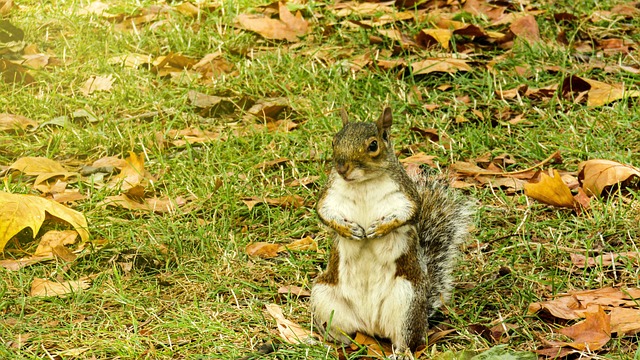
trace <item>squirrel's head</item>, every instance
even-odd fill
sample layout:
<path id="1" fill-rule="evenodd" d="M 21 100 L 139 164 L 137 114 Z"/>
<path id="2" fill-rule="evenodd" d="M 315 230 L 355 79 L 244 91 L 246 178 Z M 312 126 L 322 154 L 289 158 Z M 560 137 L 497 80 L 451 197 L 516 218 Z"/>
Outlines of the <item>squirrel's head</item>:
<path id="1" fill-rule="evenodd" d="M 394 160 L 395 156 L 390 138 L 390 128 L 392 124 L 392 111 L 388 106 L 376 122 L 350 122 L 345 111 L 341 112 L 343 127 L 335 136 L 333 140 L 333 154 L 335 171 L 346 181 L 358 182 L 376 178 L 388 167 L 390 161 Z"/>

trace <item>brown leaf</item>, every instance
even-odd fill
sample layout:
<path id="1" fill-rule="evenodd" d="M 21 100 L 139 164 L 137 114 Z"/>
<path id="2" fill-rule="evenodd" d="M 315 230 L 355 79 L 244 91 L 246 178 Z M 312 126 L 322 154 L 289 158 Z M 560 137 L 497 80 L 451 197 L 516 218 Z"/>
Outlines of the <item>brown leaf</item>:
<path id="1" fill-rule="evenodd" d="M 181 197 L 171 198 L 166 197 L 162 198 L 140 198 L 139 196 L 134 199 L 126 194 L 121 194 L 107 197 L 102 201 L 97 206 L 108 206 L 121 207 L 130 210 L 137 210 L 147 212 L 152 212 L 160 214 L 163 213 L 174 213 L 177 208 L 181 207 L 187 203 L 187 199 Z"/>
<path id="2" fill-rule="evenodd" d="M 576 202 L 574 199 L 568 186 L 563 182 L 561 177 L 557 170 L 553 171 L 554 176 L 552 177 L 542 172 L 539 183 L 528 183 L 524 185 L 525 194 L 530 197 L 546 204 L 561 207 L 576 208 Z"/>
<path id="3" fill-rule="evenodd" d="M 609 253 L 603 254 L 593 257 L 588 257 L 584 255 L 572 253 L 570 254 L 572 263 L 579 268 L 584 268 L 600 266 L 607 267 L 605 266 L 610 266 L 615 263 L 619 263 L 621 261 L 620 258 L 633 259 L 640 259 L 640 252 L 627 252 L 615 253 L 611 252 Z"/>
<path id="4" fill-rule="evenodd" d="M 241 199 L 243 203 L 248 206 L 250 211 L 255 205 L 261 203 L 265 203 L 269 205 L 284 207 L 294 207 L 298 208 L 304 205 L 304 200 L 301 196 L 297 195 L 289 195 L 276 198 L 246 197 Z"/>
<path id="5" fill-rule="evenodd" d="M 15 161 L 8 169 L 19 171 L 29 176 L 37 176 L 33 185 L 37 185 L 52 178 L 61 177 L 66 180 L 72 177 L 77 177 L 80 175 L 76 172 L 71 172 L 67 170 L 59 163 L 51 159 L 43 157 L 24 157 Z"/>
<path id="6" fill-rule="evenodd" d="M 282 339 L 291 344 L 298 344 L 300 343 L 307 344 L 315 342 L 312 332 L 303 328 L 299 325 L 285 318 L 281 308 L 275 304 L 266 304 L 265 306 L 268 314 L 276 321 L 279 333 Z"/>
<path id="7" fill-rule="evenodd" d="M 381 358 L 386 358 L 393 354 L 393 349 L 391 345 L 388 341 L 383 342 L 376 339 L 363 333 L 357 332 L 355 337 L 353 341 L 355 343 L 352 348 L 357 344 L 358 344 L 367 348 L 367 356 Z"/>
<path id="8" fill-rule="evenodd" d="M 320 179 L 320 176 L 308 176 L 297 179 L 293 179 L 292 181 L 285 183 L 289 186 L 293 187 L 298 186 L 302 186 L 307 187 L 310 185 L 314 184 L 316 181 Z"/>
<path id="9" fill-rule="evenodd" d="M 582 185 L 582 187 L 588 195 L 592 195 L 599 196 L 610 187 L 618 184 L 623 187 L 631 181 L 637 181 L 640 177 L 640 170 L 632 166 L 619 163 L 614 161 L 599 159 L 594 159 L 580 163 L 578 169 L 578 178 Z"/>
<path id="10" fill-rule="evenodd" d="M 16 64 L 4 59 L 0 59 L 0 73 L 4 82 L 8 84 L 17 83 L 31 84 L 36 81 L 33 77 L 24 66 Z"/>
<path id="11" fill-rule="evenodd" d="M 311 296 L 309 291 L 298 286 L 289 285 L 287 286 L 283 286 L 278 289 L 278 294 L 285 295 L 289 295 L 289 294 L 298 296 L 299 297 L 307 297 Z"/>
<path id="12" fill-rule="evenodd" d="M 562 346 L 567 346 L 582 351 L 595 351 L 600 349 L 611 339 L 611 321 L 610 316 L 605 313 L 602 307 L 598 307 L 598 312 L 587 312 L 585 315 L 586 319 L 578 324 L 565 328 L 559 330 L 560 333 L 574 340 L 572 343 L 562 342 Z"/>
<path id="13" fill-rule="evenodd" d="M 111 91 L 114 80 L 113 75 L 110 74 L 106 76 L 97 76 L 95 75 L 86 80 L 82 87 L 79 90 L 86 96 L 98 91 L 107 91 L 107 92 Z"/>
<path id="14" fill-rule="evenodd" d="M 299 41 L 299 37 L 305 35 L 309 29 L 307 21 L 303 19 L 300 11 L 294 16 L 283 3 L 279 3 L 279 15 L 280 19 L 273 19 L 261 16 L 244 14 L 240 14 L 236 19 L 242 28 L 255 32 L 268 39 L 285 40 L 292 42 Z"/>
<path id="15" fill-rule="evenodd" d="M 54 257 L 57 255 L 66 261 L 74 261 L 76 256 L 64 246 L 74 244 L 78 235 L 77 231 L 69 230 L 60 231 L 52 230 L 43 235 L 37 248 L 33 255 L 35 257 Z"/>
<path id="16" fill-rule="evenodd" d="M 473 69 L 467 64 L 466 60 L 461 59 L 447 58 L 431 58 L 411 63 L 412 71 L 414 75 L 425 74 L 433 72 L 438 72 L 455 73 L 459 71 L 470 71 Z"/>
<path id="17" fill-rule="evenodd" d="M 91 286 L 91 282 L 89 278 L 84 278 L 77 280 L 65 281 L 61 282 L 48 280 L 39 278 L 34 278 L 31 287 L 30 296 L 35 297 L 42 297 L 65 296 L 88 288 Z"/>
<path id="18" fill-rule="evenodd" d="M 258 256 L 262 258 L 272 258 L 277 256 L 281 245 L 262 242 L 258 242 L 247 245 L 245 249 L 246 253 L 251 256 Z"/>
<path id="19" fill-rule="evenodd" d="M 611 320 L 611 332 L 616 333 L 620 336 L 625 335 L 632 335 L 636 334 L 640 332 L 640 309 L 634 308 L 627 308 L 617 307 L 612 310 L 610 314 Z"/>
<path id="20" fill-rule="evenodd" d="M 0 131 L 13 132 L 20 130 L 27 130 L 38 126 L 37 122 L 26 117 L 19 115 L 10 114 L 6 113 L 0 113 Z"/>
<path id="21" fill-rule="evenodd" d="M 406 166 L 410 164 L 422 165 L 424 164 L 435 169 L 436 165 L 433 160 L 438 156 L 428 155 L 422 152 L 419 152 L 408 157 L 401 159 L 399 162 Z"/>
<path id="22" fill-rule="evenodd" d="M 9 14 L 10 11 L 13 6 L 13 0 L 0 0 L 0 15 L 4 16 L 5 15 Z"/>
<path id="23" fill-rule="evenodd" d="M 250 244 L 245 248 L 246 253 L 251 256 L 258 256 L 264 258 L 269 258 L 276 257 L 280 252 L 289 251 L 318 251 L 318 246 L 316 241 L 308 236 L 299 240 L 295 240 L 288 244 L 274 244 L 262 242 L 258 242 Z"/>
<path id="24" fill-rule="evenodd" d="M 267 168 L 273 167 L 273 166 L 282 164 L 287 163 L 291 160 L 285 157 L 281 157 L 273 160 L 263 162 L 259 164 L 257 164 L 253 166 L 255 169 L 259 169 L 264 170 Z"/>
<path id="25" fill-rule="evenodd" d="M 2 250 L 8 241 L 14 236 L 24 229 L 30 228 L 34 237 L 38 234 L 40 228 L 46 217 L 46 213 L 65 221 L 72 225 L 80 235 L 83 241 L 87 241 L 89 237 L 88 227 L 86 219 L 83 214 L 50 200 L 31 195 L 16 194 L 12 194 L 0 191 L 0 250 Z"/>
<path id="26" fill-rule="evenodd" d="M 527 41 L 531 44 L 536 43 L 540 41 L 540 35 L 538 25 L 533 15 L 527 15 L 517 19 L 510 24 L 510 29 L 517 37 Z"/>
<path id="27" fill-rule="evenodd" d="M 640 96 L 640 91 L 636 90 L 629 90 L 625 89 L 625 84 L 618 84 L 612 85 L 605 83 L 599 81 L 581 78 L 577 76 L 573 75 L 564 79 L 561 89 L 562 94 L 566 99 L 571 95 L 578 95 L 574 101 L 579 101 L 581 98 L 580 94 L 586 93 L 587 97 L 587 106 L 594 107 L 601 106 L 611 102 L 625 98 Z"/>

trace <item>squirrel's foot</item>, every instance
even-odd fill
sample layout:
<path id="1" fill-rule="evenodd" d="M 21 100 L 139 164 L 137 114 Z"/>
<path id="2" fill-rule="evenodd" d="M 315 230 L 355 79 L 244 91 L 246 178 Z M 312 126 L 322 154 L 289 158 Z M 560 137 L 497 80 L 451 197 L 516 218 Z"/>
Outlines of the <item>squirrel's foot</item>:
<path id="1" fill-rule="evenodd" d="M 394 214 L 384 216 L 376 220 L 370 224 L 366 231 L 366 238 L 374 238 L 379 237 L 385 235 L 398 226 L 400 222 Z"/>

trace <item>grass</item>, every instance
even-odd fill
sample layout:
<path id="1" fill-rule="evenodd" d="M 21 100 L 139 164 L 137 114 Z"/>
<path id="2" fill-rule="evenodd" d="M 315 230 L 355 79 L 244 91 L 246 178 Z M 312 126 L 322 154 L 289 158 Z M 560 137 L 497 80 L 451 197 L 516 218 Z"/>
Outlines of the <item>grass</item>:
<path id="1" fill-rule="evenodd" d="M 565 28 L 569 39 L 620 37 L 639 45 L 638 19 L 584 21 L 576 25 L 560 25 L 549 15 L 565 11 L 584 17 L 617 4 L 609 0 L 575 8 L 571 2 L 541 2 L 538 6 L 548 12 L 537 17 L 544 43 L 536 46 L 516 45 L 491 73 L 482 65 L 467 73 L 418 76 L 368 69 L 352 74 L 345 61 L 371 50 L 389 50 L 394 45 L 388 40 L 373 46 L 369 41 L 372 30 L 343 28 L 322 2 L 310 2 L 302 7 L 305 18 L 323 14 L 301 46 L 263 40 L 254 34 L 234 28 L 234 17 L 255 7 L 251 2 L 224 2 L 199 21 L 174 11 L 162 26 L 141 25 L 137 31 L 121 32 L 99 16 L 79 16 L 76 10 L 88 4 L 80 1 L 23 2 L 5 17 L 25 32 L 25 42 L 59 59 L 62 64 L 34 72 L 36 84 L 0 83 L 0 109 L 44 123 L 82 108 L 97 116 L 98 122 L 71 120 L 64 126 L 48 125 L 23 134 L 0 132 L 0 166 L 6 166 L 23 156 L 45 156 L 76 169 L 104 156 L 126 156 L 129 150 L 145 154 L 147 170 L 159 176 L 152 189 L 158 195 L 194 197 L 190 210 L 167 214 L 136 214 L 124 209 L 97 206 L 111 192 L 82 183 L 74 184 L 89 198 L 72 206 L 87 215 L 93 239 L 101 240 L 107 245 L 71 263 L 55 262 L 35 265 L 16 272 L 0 271 L 0 358 L 14 358 L 82 358 L 237 358 L 256 353 L 265 341 L 280 344 L 275 352 L 254 358 L 333 358 L 323 346 L 281 345 L 274 322 L 264 312 L 265 303 L 280 303 L 286 317 L 309 329 L 311 325 L 306 299 L 276 294 L 279 287 L 292 284 L 308 289 L 316 275 L 325 267 L 325 254 L 293 251 L 268 260 L 247 257 L 244 248 L 251 242 L 285 243 L 311 235 L 326 252 L 331 241 L 319 225 L 313 209 L 318 184 L 307 187 L 286 186 L 288 180 L 317 175 L 322 185 L 329 167 L 331 137 L 341 123 L 335 111 L 344 105 L 354 119 L 375 119 L 384 103 L 394 107 L 394 137 L 398 151 L 416 143 L 419 150 L 435 156 L 443 171 L 453 162 L 509 153 L 516 161 L 513 169 L 527 168 L 560 149 L 564 162 L 553 167 L 574 171 L 581 160 L 601 158 L 640 165 L 640 115 L 637 99 L 622 100 L 594 109 L 555 97 L 547 101 L 502 101 L 495 91 L 526 84 L 532 89 L 560 83 L 566 75 L 573 74 L 636 89 L 640 76 L 624 71 L 606 72 L 592 63 L 639 65 L 633 55 L 587 53 L 594 61 L 586 63 L 572 51 L 552 45 L 559 28 Z M 596 201 L 591 211 L 580 215 L 534 202 L 520 193 L 513 195 L 501 189 L 478 188 L 464 191 L 478 202 L 475 228 L 456 273 L 456 292 L 444 316 L 458 331 L 428 350 L 435 355 L 448 350 L 486 350 L 494 345 L 469 329 L 472 324 L 494 325 L 500 320 L 519 326 L 510 332 L 509 348 L 530 351 L 541 345 L 539 338 L 559 327 L 527 314 L 528 304 L 565 291 L 615 285 L 640 286 L 637 264 L 628 263 L 613 272 L 605 267 L 578 271 L 572 267 L 567 248 L 609 251 L 637 251 L 639 205 L 615 197 Z M 251 98 L 286 97 L 291 103 L 290 119 L 300 124 L 297 130 L 237 132 L 252 124 L 237 111 L 230 115 L 201 117 L 186 97 L 189 89 L 213 95 Z M 216 77 L 208 84 L 199 81 L 178 83 L 161 78 L 144 68 L 128 68 L 108 63 L 109 57 L 136 52 L 155 56 L 178 53 L 198 59 L 217 50 L 234 66 L 234 73 Z M 73 279 L 99 273 L 89 289 L 64 298 L 36 298 L 28 295 L 34 277 Z M 216 129 L 228 135 L 228 139 L 178 148 L 157 146 L 156 134 L 188 128 Z M 306 205 L 296 208 L 257 206 L 250 210 L 240 201 L 244 197 L 275 197 L 301 195 Z M 638 339 L 633 337 L 611 339 L 602 358 L 633 358 Z M 111 74 L 116 79 L 112 91 L 84 95 L 78 90 L 89 76 Z M 412 126 L 435 129 L 451 138 L 451 149 L 426 141 L 408 129 Z M 18 193 L 36 193 L 27 177 L 12 176 L 3 181 L 0 190 Z M 4 255 L 8 258 L 22 256 L 35 250 L 36 242 L 11 242 Z M 505 110 L 525 114 L 526 123 L 507 126 L 496 115 Z M 153 2 L 113 4 L 114 13 L 130 13 Z M 496 48 L 484 48 L 476 59 L 481 65 L 506 52 Z M 281 157 L 292 159 L 290 163 L 261 169 L 254 165 Z M 523 77 L 514 70 L 516 65 L 534 68 L 535 76 Z M 471 22 L 487 27 L 487 19 L 471 17 Z M 433 111 L 425 110 L 424 103 L 441 105 Z M 562 71 L 544 71 L 544 66 L 558 66 Z M 422 102 L 410 94 L 420 91 Z M 416 31 L 425 26 L 406 24 Z"/>

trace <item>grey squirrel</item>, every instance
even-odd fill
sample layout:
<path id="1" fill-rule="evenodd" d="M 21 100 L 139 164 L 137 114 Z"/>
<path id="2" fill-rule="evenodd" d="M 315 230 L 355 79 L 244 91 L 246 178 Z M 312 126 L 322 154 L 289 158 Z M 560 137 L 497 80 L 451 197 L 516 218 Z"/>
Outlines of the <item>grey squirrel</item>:
<path id="1" fill-rule="evenodd" d="M 315 325 L 333 339 L 345 343 L 357 332 L 390 339 L 396 352 L 403 352 L 425 343 L 429 316 L 449 298 L 452 286 L 451 272 L 455 264 L 458 247 L 467 235 L 472 213 L 469 202 L 449 190 L 445 181 L 428 179 L 424 176 L 410 177 L 396 157 L 390 137 L 392 110 L 386 107 L 377 122 L 351 122 L 342 112 L 343 128 L 333 138 L 333 166 L 326 185 L 320 192 L 317 208 L 318 217 L 335 235 L 326 271 L 317 277 L 312 287 L 310 303 Z"/>

